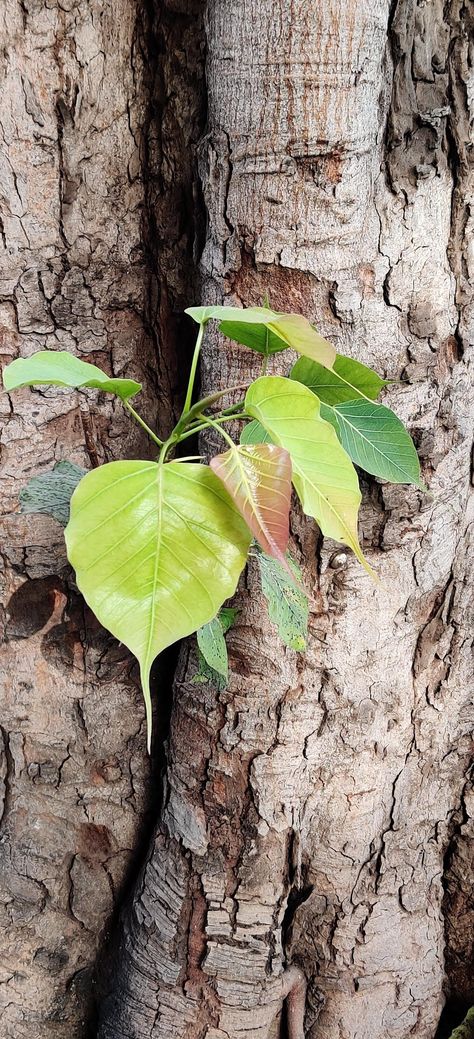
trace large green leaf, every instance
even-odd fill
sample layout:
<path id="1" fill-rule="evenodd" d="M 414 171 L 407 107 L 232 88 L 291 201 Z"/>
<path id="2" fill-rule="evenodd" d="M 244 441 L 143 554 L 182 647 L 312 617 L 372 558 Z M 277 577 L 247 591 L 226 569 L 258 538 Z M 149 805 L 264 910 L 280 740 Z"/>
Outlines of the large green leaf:
<path id="1" fill-rule="evenodd" d="M 77 583 L 86 600 L 102 624 L 132 651 L 138 659 L 147 712 L 149 740 L 151 725 L 149 674 L 152 662 L 162 650 L 177 640 L 188 635 L 212 619 L 225 599 L 233 594 L 249 548 L 251 534 L 216 476 L 206 465 L 177 462 L 161 464 L 139 461 L 121 461 L 107 464 L 91 472 L 81 481 L 71 500 L 71 518 L 65 532 L 69 560 L 76 571 Z"/>
<path id="2" fill-rule="evenodd" d="M 263 354 L 267 355 L 289 348 L 330 368 L 336 357 L 335 348 L 315 330 L 307 319 L 301 315 L 279 313 L 265 307 L 241 308 L 216 306 L 212 307 L 190 307 L 186 311 L 198 324 L 213 319 L 219 321 L 220 330 L 230 338 Z"/>
<path id="3" fill-rule="evenodd" d="M 224 453 L 213 458 L 210 464 L 212 469 L 224 485 L 255 538 L 266 553 L 286 565 L 285 553 L 287 548 L 289 535 L 289 515 L 291 499 L 291 460 L 287 451 L 275 444 L 259 444 L 244 446 L 234 446 Z"/>
<path id="4" fill-rule="evenodd" d="M 412 439 L 402 423 L 390 409 L 382 405 L 359 399 L 337 405 L 334 409 L 321 404 L 321 413 L 324 418 L 333 423 L 343 446 L 353 461 L 367 472 L 393 483 L 414 483 L 423 489 L 420 473 L 420 464 Z"/>
<path id="5" fill-rule="evenodd" d="M 359 545 L 357 526 L 358 510 L 361 498 L 356 472 L 350 459 L 340 443 L 333 426 L 321 418 L 319 400 L 309 389 L 298 382 L 278 377 L 262 377 L 252 384 L 246 394 L 245 410 L 269 431 L 274 442 L 285 448 L 291 456 L 293 469 L 293 482 L 305 513 L 315 518 L 324 534 L 350 546 L 367 570 L 372 573 Z"/>
<path id="6" fill-rule="evenodd" d="M 261 552 L 257 552 L 263 593 L 267 601 L 270 620 L 276 625 L 280 636 L 283 642 L 290 647 L 300 652 L 305 649 L 308 623 L 308 600 L 300 585 L 301 579 L 300 571 L 294 562 L 288 556 L 288 566 L 284 568 L 278 561 Z M 290 576 L 292 571 L 294 578 Z"/>
<path id="7" fill-rule="evenodd" d="M 64 526 L 68 523 L 70 508 L 70 502 L 73 492 L 82 478 L 86 475 L 87 470 L 63 459 L 54 465 L 53 469 L 31 478 L 19 495 L 21 509 L 22 513 L 38 513 L 50 515 Z"/>
<path id="8" fill-rule="evenodd" d="M 3 377 L 4 387 L 8 392 L 25 386 L 44 385 L 54 385 L 75 388 L 93 388 L 112 393 L 125 400 L 137 394 L 141 388 L 141 384 L 132 380 L 109 377 L 96 366 L 83 361 L 67 351 L 40 351 L 27 358 L 19 358 L 10 363 L 4 370 Z"/>
<path id="9" fill-rule="evenodd" d="M 328 369 L 314 361 L 302 358 L 295 363 L 290 374 L 290 378 L 302 383 L 312 390 L 322 402 L 328 405 L 334 405 L 359 398 L 375 400 L 381 390 L 387 383 L 374 371 L 360 362 L 348 357 L 337 354 L 332 369 Z"/>

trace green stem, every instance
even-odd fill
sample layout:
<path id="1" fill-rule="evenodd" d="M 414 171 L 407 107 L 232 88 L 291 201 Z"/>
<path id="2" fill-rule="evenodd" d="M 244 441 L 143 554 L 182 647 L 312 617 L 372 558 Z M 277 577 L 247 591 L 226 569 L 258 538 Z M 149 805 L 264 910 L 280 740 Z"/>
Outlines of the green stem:
<path id="1" fill-rule="evenodd" d="M 236 446 L 234 442 L 227 432 L 223 429 L 221 427 L 218 422 L 205 416 L 201 416 L 206 425 L 211 427 L 215 429 L 223 438 L 230 446 L 233 450 Z"/>
<path id="2" fill-rule="evenodd" d="M 156 435 L 131 405 L 128 400 L 123 400 L 122 402 L 124 406 L 153 441 L 161 448 L 164 442 L 159 438 Z"/>
<path id="3" fill-rule="evenodd" d="M 195 424 L 179 436 L 179 442 L 202 431 L 210 425 L 207 417 L 203 415 L 203 421 L 199 422 L 199 424 Z M 227 417 L 223 412 L 222 416 L 216 416 L 213 420 L 215 424 L 219 423 L 229 422 L 235 420 L 247 420 L 249 417 L 246 413 L 229 415 Z"/>
<path id="4" fill-rule="evenodd" d="M 205 327 L 205 323 L 200 324 L 195 346 L 191 367 L 187 390 L 185 402 L 181 419 L 190 410 L 195 380 L 199 358 Z"/>

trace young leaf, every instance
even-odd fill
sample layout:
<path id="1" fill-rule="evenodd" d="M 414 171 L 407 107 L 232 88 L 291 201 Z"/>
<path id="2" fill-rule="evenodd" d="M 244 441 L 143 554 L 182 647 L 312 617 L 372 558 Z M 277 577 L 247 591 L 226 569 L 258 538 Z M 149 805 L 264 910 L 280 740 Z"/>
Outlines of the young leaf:
<path id="1" fill-rule="evenodd" d="M 420 473 L 420 464 L 412 439 L 400 420 L 389 408 L 360 398 L 331 408 L 325 405 L 321 405 L 321 415 L 336 426 L 342 445 L 354 462 L 367 472 L 393 483 L 413 483 L 423 488 Z"/>
<path id="2" fill-rule="evenodd" d="M 289 568 L 293 571 L 297 584 L 292 579 L 286 569 L 276 560 L 263 553 L 258 552 L 258 562 L 260 571 L 262 590 L 267 601 L 270 620 L 277 626 L 280 637 L 285 644 L 298 651 L 303 651 L 306 647 L 306 642 L 308 619 L 308 601 L 300 586 L 301 574 L 294 561 L 288 558 Z"/>
<path id="3" fill-rule="evenodd" d="M 121 461 L 107 464 L 88 473 L 76 488 L 71 503 L 71 518 L 65 532 L 69 560 L 76 571 L 77 584 L 100 622 L 131 650 L 139 660 L 142 686 L 147 710 L 148 742 L 151 736 L 150 667 L 155 657 L 166 647 L 212 620 L 223 601 L 234 593 L 240 573 L 245 563 L 250 542 L 248 528 L 215 475 L 206 465 L 177 462 L 162 464 L 141 461 Z"/>
<path id="4" fill-rule="evenodd" d="M 227 650 L 222 625 L 218 617 L 215 617 L 197 631 L 197 641 L 199 649 L 207 664 L 211 669 L 221 675 L 227 682 L 228 674 L 228 663 Z"/>
<path id="5" fill-rule="evenodd" d="M 66 460 L 55 463 L 53 469 L 30 479 L 26 486 L 20 492 L 19 498 L 22 513 L 38 513 L 50 515 L 65 527 L 69 518 L 71 496 L 79 482 L 86 474 L 86 470 Z"/>
<path id="6" fill-rule="evenodd" d="M 26 386 L 43 385 L 54 385 L 75 388 L 93 388 L 115 394 L 125 401 L 140 392 L 141 384 L 132 380 L 119 378 L 110 378 L 96 366 L 88 363 L 65 351 L 38 351 L 29 358 L 19 358 L 10 363 L 4 370 L 3 377 L 4 387 L 7 392 Z"/>
<path id="7" fill-rule="evenodd" d="M 307 319 L 301 315 L 277 313 L 266 307 L 242 308 L 216 306 L 214 307 L 194 307 L 186 309 L 186 313 L 199 323 L 214 319 L 218 320 L 220 331 L 233 340 L 264 354 L 270 354 L 290 348 L 302 355 L 310 358 L 329 368 L 333 365 L 336 355 L 335 348 L 315 330 Z"/>
<path id="8" fill-rule="evenodd" d="M 240 435 L 240 443 L 243 445 L 250 445 L 257 444 L 272 443 L 270 435 L 258 421 L 253 420 L 244 426 Z"/>
<path id="9" fill-rule="evenodd" d="M 287 451 L 273 444 L 259 444 L 231 448 L 226 452 L 213 458 L 209 464 L 226 488 L 253 535 L 265 552 L 281 561 L 282 565 L 286 565 L 285 553 L 289 536 L 289 514 L 291 498 L 291 460 Z"/>
<path id="10" fill-rule="evenodd" d="M 317 363 L 304 358 L 299 359 L 294 365 L 290 374 L 290 378 L 303 384 L 313 391 L 323 404 L 334 405 L 359 398 L 376 399 L 381 389 L 388 384 L 386 380 L 381 379 L 377 373 L 362 363 L 345 356 L 337 354 L 334 364 L 330 370 Z"/>
<path id="11" fill-rule="evenodd" d="M 293 471 L 293 482 L 305 513 L 315 518 L 324 534 L 350 546 L 369 573 L 373 573 L 360 548 L 357 529 L 358 510 L 361 498 L 357 475 L 350 459 L 342 447 L 332 426 L 321 418 L 319 401 L 308 388 L 297 382 L 278 377 L 262 377 L 252 384 L 246 394 L 245 410 L 264 425 L 276 443 L 285 448 L 291 456 Z"/>

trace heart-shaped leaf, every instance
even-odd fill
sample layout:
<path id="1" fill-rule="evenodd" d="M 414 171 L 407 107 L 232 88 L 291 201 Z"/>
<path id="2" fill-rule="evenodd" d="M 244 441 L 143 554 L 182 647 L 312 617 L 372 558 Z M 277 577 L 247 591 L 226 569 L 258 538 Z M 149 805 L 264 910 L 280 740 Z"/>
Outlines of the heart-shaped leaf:
<path id="1" fill-rule="evenodd" d="M 289 516 L 291 497 L 291 461 L 288 452 L 281 447 L 271 444 L 258 444 L 231 448 L 226 452 L 213 458 L 210 465 L 225 487 L 255 538 L 267 554 L 276 558 L 286 567 L 285 555 L 289 536 Z"/>
<path id="2" fill-rule="evenodd" d="M 221 332 L 230 338 L 263 354 L 268 355 L 289 348 L 330 368 L 336 357 L 335 348 L 315 330 L 307 319 L 301 315 L 279 313 L 265 307 L 241 308 L 216 306 L 212 307 L 191 307 L 185 312 L 200 324 L 212 319 L 218 320 Z"/>
<path id="3" fill-rule="evenodd" d="M 141 390 L 141 384 L 132 380 L 109 377 L 96 366 L 83 361 L 66 351 L 38 351 L 29 358 L 18 358 L 4 368 L 3 377 L 4 388 L 7 392 L 27 386 L 42 385 L 54 385 L 73 388 L 93 388 L 115 394 L 123 400 L 129 399 Z"/>
<path id="4" fill-rule="evenodd" d="M 321 404 L 321 415 L 334 425 L 342 445 L 354 462 L 367 472 L 393 483 L 413 483 L 423 489 L 420 473 L 420 465 L 414 444 L 403 424 L 391 410 L 383 405 L 369 402 L 363 399 L 359 399 L 340 404 L 332 408 Z"/>
<path id="5" fill-rule="evenodd" d="M 299 359 L 294 365 L 290 374 L 290 378 L 304 384 L 316 394 L 323 404 L 334 405 L 359 398 L 375 400 L 382 388 L 388 384 L 375 372 L 365 365 L 351 358 L 337 354 L 332 369 L 328 369 L 317 363 L 306 358 Z"/>
<path id="6" fill-rule="evenodd" d="M 120 461 L 110 463 L 90 472 L 77 487 L 71 502 L 71 518 L 65 532 L 69 560 L 75 569 L 78 586 L 100 622 L 133 652 L 138 659 L 147 712 L 148 740 L 151 733 L 150 666 L 164 648 L 195 631 L 213 618 L 224 600 L 233 594 L 251 543 L 248 528 L 218 479 L 208 466 L 178 462 L 160 464 L 143 461 Z"/>
<path id="7" fill-rule="evenodd" d="M 350 546 L 369 573 L 373 573 L 360 548 L 357 529 L 358 510 L 361 498 L 356 471 L 350 459 L 341 445 L 333 427 L 321 418 L 319 401 L 309 389 L 298 382 L 278 377 L 262 377 L 252 384 L 246 395 L 245 410 L 269 431 L 274 442 L 285 448 L 291 456 L 293 471 L 293 482 L 305 513 L 315 518 L 324 534 Z"/>

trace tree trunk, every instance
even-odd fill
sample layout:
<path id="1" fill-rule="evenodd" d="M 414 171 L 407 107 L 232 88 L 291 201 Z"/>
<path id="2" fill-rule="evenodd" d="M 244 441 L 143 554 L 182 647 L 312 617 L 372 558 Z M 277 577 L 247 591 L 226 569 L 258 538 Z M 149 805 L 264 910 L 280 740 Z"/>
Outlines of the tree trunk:
<path id="1" fill-rule="evenodd" d="M 362 520 L 365 552 L 382 579 L 375 588 L 353 558 L 325 540 L 295 510 L 292 537 L 314 597 L 308 650 L 304 658 L 281 648 L 266 615 L 252 565 L 238 597 L 240 620 L 229 636 L 232 675 L 226 692 L 193 686 L 194 649 L 184 648 L 175 685 L 164 811 L 121 938 L 119 971 L 103 1008 L 100 1038 L 265 1039 L 276 1034 L 288 963 L 299 964 L 309 981 L 306 1035 L 433 1039 L 444 1000 L 443 862 L 467 822 L 471 674 L 465 627 L 470 606 L 468 516 L 471 382 L 468 370 L 472 309 L 468 285 L 469 175 L 467 147 L 468 10 L 458 3 L 327 3 L 209 0 L 207 21 L 209 122 L 200 161 L 209 228 L 202 260 L 204 300 L 253 304 L 268 296 L 273 307 L 305 312 L 338 347 L 395 380 L 386 397 L 410 424 L 432 494 L 366 480 Z M 246 352 L 213 338 L 203 359 L 204 387 L 238 383 L 260 368 Z"/>
<path id="2" fill-rule="evenodd" d="M 183 647 L 175 680 L 163 812 L 130 909 L 123 917 L 97 1035 L 104 1039 L 276 1039 L 283 999 L 291 987 L 301 993 L 299 966 L 308 980 L 305 1035 L 330 1039 L 434 1039 L 448 978 L 460 1003 L 472 998 L 468 872 L 472 867 L 472 795 L 469 790 L 472 672 L 467 635 L 471 626 L 472 513 L 468 512 L 473 383 L 469 368 L 474 319 L 470 292 L 472 168 L 468 146 L 471 7 L 459 0 L 378 0 L 314 3 L 303 0 L 209 0 L 206 8 L 208 125 L 198 153 L 208 227 L 201 262 L 203 300 L 269 304 L 308 315 L 336 346 L 395 380 L 386 397 L 412 428 L 431 493 L 365 480 L 361 525 L 366 553 L 382 580 L 375 587 L 348 552 L 320 536 L 295 508 L 292 520 L 293 547 L 313 596 L 308 651 L 304 656 L 283 649 L 268 619 L 252 564 L 237 596 L 239 621 L 228 637 L 232 678 L 225 692 L 192 684 L 196 661 L 193 641 Z M 11 125 L 4 127 L 8 208 L 4 352 L 64 345 L 138 377 L 156 367 L 157 333 L 187 292 L 191 236 L 200 244 L 199 190 L 191 220 L 192 148 L 201 124 L 200 0 L 170 0 L 143 8 L 138 37 L 131 0 L 114 4 L 114 19 L 97 0 L 53 10 L 27 0 L 19 12 L 9 0 L 3 29 L 10 46 L 4 89 Z M 50 550 L 61 534 L 52 524 L 10 517 L 7 598 L 28 581 L 13 603 L 7 674 L 20 685 L 8 698 L 7 873 L 6 1027 L 8 1039 L 84 1036 L 87 995 L 76 995 L 78 972 L 88 968 L 128 863 L 145 787 L 142 714 L 128 663 L 81 608 Z M 101 458 L 123 454 L 122 416 L 109 405 L 88 419 L 69 396 L 25 391 L 6 427 L 5 456 L 13 501 L 27 471 L 65 454 L 80 462 L 83 439 Z M 259 372 L 258 358 L 211 336 L 201 366 L 204 387 L 238 383 Z M 161 341 L 157 380 L 171 398 L 177 379 L 174 337 Z M 159 299 L 150 283 L 149 258 L 158 270 Z M 127 439 L 126 451 L 144 450 L 140 440 Z M 281 372 L 288 362 L 279 355 L 272 368 Z M 23 631 L 37 613 L 40 626 Z"/>
<path id="3" fill-rule="evenodd" d="M 82 1039 L 95 1033 L 92 976 L 96 954 L 132 870 L 157 799 L 146 752 L 144 713 L 136 669 L 129 655 L 98 624 L 78 594 L 66 563 L 62 529 L 52 519 L 18 513 L 18 493 L 31 476 L 66 458 L 88 467 L 121 456 L 141 457 L 151 450 L 138 427 L 131 426 L 119 403 L 89 390 L 81 395 L 53 390 L 25 390 L 1 401 L 3 478 L 2 598 L 5 635 L 2 652 L 2 788 L 0 988 L 1 1035 L 7 1039 Z M 129 0 L 53 3 L 7 0 L 0 11 L 2 139 L 0 158 L 2 193 L 2 250 L 0 293 L 1 355 L 4 363 L 41 349 L 67 349 L 113 373 L 142 379 L 142 412 L 164 432 L 169 426 L 182 355 L 172 320 L 157 338 L 170 309 L 183 309 L 194 236 L 188 162 L 174 169 L 171 148 L 182 127 L 169 115 L 164 143 L 155 117 L 163 86 L 155 71 L 158 42 L 148 7 Z M 192 90 L 188 109 L 201 108 L 200 90 Z"/>

